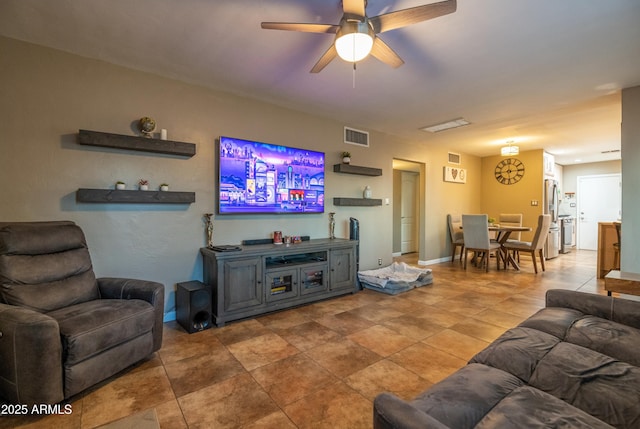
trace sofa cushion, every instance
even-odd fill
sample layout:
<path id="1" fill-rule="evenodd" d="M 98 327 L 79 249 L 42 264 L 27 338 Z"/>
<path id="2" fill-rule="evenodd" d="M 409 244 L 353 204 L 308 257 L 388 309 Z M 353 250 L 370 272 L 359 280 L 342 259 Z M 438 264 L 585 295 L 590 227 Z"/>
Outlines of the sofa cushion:
<path id="1" fill-rule="evenodd" d="M 63 356 L 66 366 L 73 365 L 95 355 L 152 330 L 155 315 L 153 306 L 145 301 L 139 300 L 100 299 L 86 302 L 46 313 L 58 322 L 62 339 L 63 349 Z"/>
<path id="2" fill-rule="evenodd" d="M 529 429 L 542 428 L 611 429 L 611 426 L 576 408 L 548 394 L 528 386 L 524 386 L 516 389 L 492 409 L 479 423 L 475 429 L 493 429 L 497 428 L 508 429 L 525 428 Z"/>
<path id="3" fill-rule="evenodd" d="M 561 341 L 555 336 L 534 329 L 523 327 L 517 327 L 509 330 L 504 333 L 486 348 L 473 357 L 469 362 L 480 363 L 494 367 L 510 373 L 527 382 L 541 359 Z"/>
<path id="4" fill-rule="evenodd" d="M 562 341 L 541 360 L 530 379 L 529 384 L 562 400 L 613 426 L 629 428 L 640 427 L 640 368 L 634 366 L 581 346 Z"/>
<path id="5" fill-rule="evenodd" d="M 584 316 L 583 312 L 567 308 L 562 308 L 552 307 L 542 309 L 521 323 L 519 326 L 535 329 L 555 336 L 561 339 L 564 339 L 569 328 L 578 320 Z"/>
<path id="6" fill-rule="evenodd" d="M 498 369 L 483 365 L 472 363 L 462 368 L 450 376 L 434 385 L 411 402 L 414 407 L 428 414 L 440 422 L 452 428 L 463 429 L 471 429 L 501 400 L 516 388 L 523 385 L 522 381 L 513 375 Z"/>
<path id="7" fill-rule="evenodd" d="M 586 316 L 574 324 L 569 330 L 568 334 L 565 341 L 591 349 L 636 366 L 640 366 L 640 330 L 632 327 L 608 320 L 591 316 Z"/>

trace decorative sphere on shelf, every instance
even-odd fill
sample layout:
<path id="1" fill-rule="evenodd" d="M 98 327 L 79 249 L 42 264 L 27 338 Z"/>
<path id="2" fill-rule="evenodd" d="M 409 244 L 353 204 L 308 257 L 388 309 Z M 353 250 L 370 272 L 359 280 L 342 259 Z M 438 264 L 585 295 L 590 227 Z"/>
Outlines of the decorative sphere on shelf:
<path id="1" fill-rule="evenodd" d="M 152 134 L 156 128 L 156 123 L 154 119 L 149 117 L 142 117 L 139 121 L 139 127 L 141 132 L 147 137 L 151 137 Z"/>

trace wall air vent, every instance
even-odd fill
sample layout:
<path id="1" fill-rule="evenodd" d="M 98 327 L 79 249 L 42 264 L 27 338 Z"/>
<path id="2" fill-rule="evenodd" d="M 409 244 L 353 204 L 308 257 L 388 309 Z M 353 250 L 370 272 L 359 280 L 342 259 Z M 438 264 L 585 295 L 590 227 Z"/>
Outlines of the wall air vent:
<path id="1" fill-rule="evenodd" d="M 448 152 L 448 162 L 451 164 L 460 164 L 461 162 L 461 155 L 457 153 Z"/>
<path id="2" fill-rule="evenodd" d="M 344 126 L 344 143 L 352 144 L 360 146 L 369 147 L 369 133 L 364 131 L 358 130 Z"/>

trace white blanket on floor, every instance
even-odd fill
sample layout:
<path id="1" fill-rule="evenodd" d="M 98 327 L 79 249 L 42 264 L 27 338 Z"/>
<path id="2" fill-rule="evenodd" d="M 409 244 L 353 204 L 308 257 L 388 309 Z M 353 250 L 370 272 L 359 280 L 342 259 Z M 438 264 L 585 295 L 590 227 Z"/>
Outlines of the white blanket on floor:
<path id="1" fill-rule="evenodd" d="M 399 282 L 406 282 L 408 283 L 416 281 L 421 275 L 431 273 L 431 269 L 422 269 L 410 266 L 403 262 L 399 263 L 395 262 L 391 265 L 380 269 L 364 271 L 358 273 L 360 277 L 361 281 L 366 281 L 384 288 L 388 282 L 392 281 Z"/>

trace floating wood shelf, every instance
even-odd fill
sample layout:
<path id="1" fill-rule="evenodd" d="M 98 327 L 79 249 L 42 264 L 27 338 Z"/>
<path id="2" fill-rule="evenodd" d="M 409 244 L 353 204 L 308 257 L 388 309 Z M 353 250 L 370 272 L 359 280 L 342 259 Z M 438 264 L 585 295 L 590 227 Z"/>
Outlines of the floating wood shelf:
<path id="1" fill-rule="evenodd" d="M 189 143 L 136 136 L 132 136 L 85 130 L 79 129 L 78 143 L 82 145 L 86 145 L 122 149 L 184 156 L 191 157 L 195 155 L 196 151 L 196 144 Z"/>
<path id="2" fill-rule="evenodd" d="M 382 199 L 357 198 L 334 197 L 333 201 L 335 206 L 382 206 Z"/>
<path id="3" fill-rule="evenodd" d="M 376 168 L 367 167 L 341 163 L 342 164 L 335 164 L 333 168 L 334 172 L 350 174 L 362 175 L 371 176 L 382 176 L 382 169 Z"/>
<path id="4" fill-rule="evenodd" d="M 76 193 L 76 201 L 84 203 L 128 203 L 151 204 L 189 204 L 195 202 L 195 192 L 156 191 L 123 190 L 103 189 L 95 189 L 79 188 Z"/>

